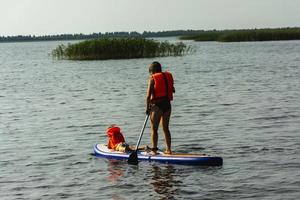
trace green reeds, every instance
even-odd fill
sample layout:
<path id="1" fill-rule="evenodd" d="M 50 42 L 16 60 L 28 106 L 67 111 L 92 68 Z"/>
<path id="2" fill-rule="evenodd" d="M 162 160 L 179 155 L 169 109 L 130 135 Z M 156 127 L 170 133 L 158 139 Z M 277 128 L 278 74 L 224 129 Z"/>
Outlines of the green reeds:
<path id="1" fill-rule="evenodd" d="M 178 37 L 182 40 L 186 40 L 203 41 L 217 41 L 217 40 L 220 36 L 223 33 L 219 31 L 204 31 L 202 32 L 197 34 L 185 35 Z"/>
<path id="2" fill-rule="evenodd" d="M 213 31 L 204 31 L 200 33 L 197 34 L 181 36 L 180 39 L 185 40 L 204 41 L 208 41 L 231 42 L 254 41 L 261 41 L 284 40 L 299 40 L 300 38 L 300 28 L 284 28 L 280 29 L 257 29 L 239 30 L 235 30 Z"/>
<path id="3" fill-rule="evenodd" d="M 64 45 L 60 45 L 52 51 L 52 55 L 58 59 L 81 60 L 95 60 L 118 59 L 145 58 L 157 57 L 170 56 L 181 56 L 185 53 L 191 50 L 191 49 L 181 42 L 174 44 L 172 44 L 166 41 L 162 42 L 141 38 L 104 38 L 100 39 L 88 40 L 73 44 Z"/>

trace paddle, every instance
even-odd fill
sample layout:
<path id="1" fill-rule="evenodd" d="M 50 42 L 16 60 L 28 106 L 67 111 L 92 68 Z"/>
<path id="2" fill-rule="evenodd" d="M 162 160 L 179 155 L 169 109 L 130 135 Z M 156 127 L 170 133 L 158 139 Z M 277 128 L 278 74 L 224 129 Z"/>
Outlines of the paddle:
<path id="1" fill-rule="evenodd" d="M 130 164 L 135 165 L 139 164 L 138 163 L 138 159 L 137 152 L 142 136 L 146 125 L 149 117 L 149 115 L 148 113 L 144 122 L 143 127 L 142 129 L 137 143 L 135 149 L 130 155 L 127 162 Z"/>

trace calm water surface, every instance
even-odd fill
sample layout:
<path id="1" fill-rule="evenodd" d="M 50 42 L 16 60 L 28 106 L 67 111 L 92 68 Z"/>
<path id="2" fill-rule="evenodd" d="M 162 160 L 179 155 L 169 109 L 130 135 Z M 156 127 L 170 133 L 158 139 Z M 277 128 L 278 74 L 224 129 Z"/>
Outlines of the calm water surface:
<path id="1" fill-rule="evenodd" d="M 98 61 L 54 61 L 49 54 L 53 48 L 64 42 L 0 43 L 0 200 L 23 199 L 262 199 L 300 199 L 300 193 L 300 41 L 280 41 L 278 42 L 224 43 L 209 42 L 205 43 L 186 42 L 194 47 L 197 52 L 181 57 L 169 57 L 165 58 Z M 114 122 L 121 127 L 129 143 L 135 144 L 144 119 L 144 100 L 148 75 L 146 66 L 154 60 L 160 61 L 164 68 L 174 73 L 176 89 L 171 125 L 173 151 L 181 153 L 205 153 L 222 156 L 224 160 L 223 167 L 197 167 L 140 162 L 139 166 L 130 166 L 126 163 L 97 158 L 92 155 L 93 144 L 106 142 L 105 128 Z M 149 124 L 143 138 L 142 144 L 149 144 Z M 159 145 L 164 149 L 162 133 L 160 134 Z"/>

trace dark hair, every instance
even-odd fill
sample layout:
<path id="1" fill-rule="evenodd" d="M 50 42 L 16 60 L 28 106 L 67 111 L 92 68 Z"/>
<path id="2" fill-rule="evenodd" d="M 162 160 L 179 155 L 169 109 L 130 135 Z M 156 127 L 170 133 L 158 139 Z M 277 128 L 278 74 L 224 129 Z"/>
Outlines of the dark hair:
<path id="1" fill-rule="evenodd" d="M 155 61 L 153 62 L 152 62 L 149 68 L 149 73 L 157 73 L 162 72 L 161 64 L 159 62 Z"/>

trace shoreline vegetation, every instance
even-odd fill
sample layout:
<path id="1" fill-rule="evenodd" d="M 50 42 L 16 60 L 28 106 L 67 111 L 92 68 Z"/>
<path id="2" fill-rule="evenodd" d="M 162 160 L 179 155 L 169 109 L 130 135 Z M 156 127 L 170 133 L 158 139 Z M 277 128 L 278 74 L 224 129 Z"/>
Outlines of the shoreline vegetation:
<path id="1" fill-rule="evenodd" d="M 263 41 L 267 41 L 290 40 L 300 40 L 300 28 L 284 28 L 280 29 L 256 29 L 234 30 L 230 30 L 216 31 L 218 30 L 210 31 L 204 31 L 200 33 L 194 33 L 178 37 L 180 38 L 178 39 L 185 40 L 192 40 L 202 42 L 206 41 L 229 42 L 242 42 Z"/>
<path id="2" fill-rule="evenodd" d="M 0 43 L 3 42 L 20 42 L 41 41 L 53 41 L 74 40 L 85 40 L 89 39 L 110 38 L 145 38 L 166 37 L 178 37 L 183 35 L 199 33 L 199 30 L 175 30 L 173 31 L 161 31 L 157 32 L 145 31 L 143 33 L 133 32 L 108 32 L 104 33 L 98 32 L 100 33 L 85 34 L 79 33 L 81 34 L 71 34 L 49 35 L 45 35 L 41 36 L 29 35 L 25 36 L 21 35 L 15 36 L 0 36 Z"/>
<path id="3" fill-rule="evenodd" d="M 78 60 L 96 60 L 119 59 L 146 58 L 158 57 L 173 56 L 181 56 L 190 51 L 191 51 L 191 48 L 186 46 L 184 43 L 180 42 L 173 44 L 166 41 L 164 42 L 159 42 L 151 39 L 139 38 L 102 38 L 98 39 L 88 40 L 77 43 L 65 45 L 62 44 L 52 51 L 52 56 L 57 59 Z"/>
<path id="4" fill-rule="evenodd" d="M 43 41 L 51 41 L 74 40 L 84 40 L 104 38 L 144 38 L 167 37 L 178 37 L 182 40 L 208 41 L 231 42 L 254 41 L 260 41 L 283 40 L 300 40 L 300 27 L 288 27 L 286 28 L 245 29 L 229 30 L 183 30 L 161 31 L 157 32 L 145 31 L 141 33 L 137 32 L 113 32 L 85 34 L 69 34 L 51 35 L 47 35 L 39 36 L 31 35 L 23 36 L 25 35 L 9 36 L 0 36 L 0 43 L 7 42 L 20 42 Z"/>

